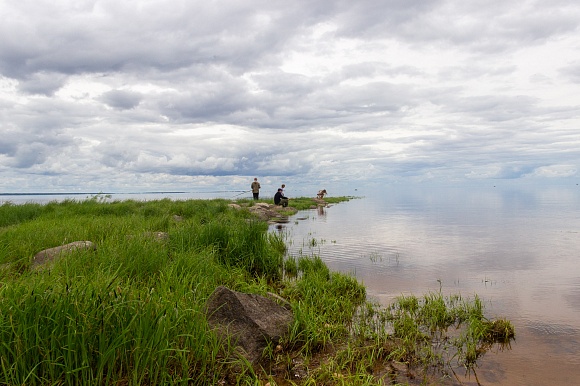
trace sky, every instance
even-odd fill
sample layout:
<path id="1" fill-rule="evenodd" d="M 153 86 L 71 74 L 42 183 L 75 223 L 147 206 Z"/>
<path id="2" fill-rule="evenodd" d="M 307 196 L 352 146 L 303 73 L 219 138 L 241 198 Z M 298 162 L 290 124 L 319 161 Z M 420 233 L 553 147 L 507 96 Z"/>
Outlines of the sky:
<path id="1" fill-rule="evenodd" d="M 580 3 L 576 0 L 382 0 L 332 1 L 192 0 L 3 0 L 0 4 L 0 160 L 0 192 L 111 192 L 246 189 L 257 176 L 266 194 L 284 182 L 289 186 L 335 189 L 373 184 L 432 181 L 496 183 L 501 180 L 578 182 L 580 163 Z"/>

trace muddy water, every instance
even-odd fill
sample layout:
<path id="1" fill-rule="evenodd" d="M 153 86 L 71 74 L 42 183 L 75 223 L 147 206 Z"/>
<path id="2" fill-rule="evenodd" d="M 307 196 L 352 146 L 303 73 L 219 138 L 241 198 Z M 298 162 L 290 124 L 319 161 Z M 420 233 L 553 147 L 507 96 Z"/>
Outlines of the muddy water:
<path id="1" fill-rule="evenodd" d="M 465 297 L 477 294 L 485 303 L 488 317 L 507 317 L 516 326 L 516 340 L 509 350 L 488 352 L 479 362 L 477 377 L 483 385 L 565 385 L 580 384 L 580 189 L 577 185 L 548 187 L 509 185 L 497 186 L 454 188 L 394 187 L 382 189 L 379 193 L 359 190 L 355 194 L 364 197 L 319 211 L 303 211 L 277 231 L 285 233 L 291 243 L 290 251 L 294 256 L 317 254 L 334 270 L 352 273 L 365 284 L 369 295 L 385 305 L 401 294 L 421 295 L 430 291 L 441 291 L 446 294 L 459 293 Z M 464 384 L 476 384 L 475 378 L 463 379 Z"/>

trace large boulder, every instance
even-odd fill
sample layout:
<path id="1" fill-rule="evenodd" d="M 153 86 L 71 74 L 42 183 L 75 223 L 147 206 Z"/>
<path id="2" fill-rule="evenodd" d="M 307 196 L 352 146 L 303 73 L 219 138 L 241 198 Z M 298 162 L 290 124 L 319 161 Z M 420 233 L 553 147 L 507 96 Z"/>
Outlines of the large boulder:
<path id="1" fill-rule="evenodd" d="M 252 363 L 256 363 L 269 343 L 276 346 L 280 339 L 287 334 L 293 321 L 293 315 L 288 306 L 279 305 L 276 301 L 266 297 L 254 294 L 249 294 L 233 291 L 221 285 L 209 297 L 207 303 L 208 323 L 224 338 L 233 338 L 242 355 Z"/>
<path id="2" fill-rule="evenodd" d="M 32 268 L 36 269 L 40 268 L 64 255 L 66 255 L 78 250 L 95 250 L 96 248 L 95 244 L 90 241 L 76 241 L 67 244 L 43 250 L 39 252 L 33 257 Z"/>

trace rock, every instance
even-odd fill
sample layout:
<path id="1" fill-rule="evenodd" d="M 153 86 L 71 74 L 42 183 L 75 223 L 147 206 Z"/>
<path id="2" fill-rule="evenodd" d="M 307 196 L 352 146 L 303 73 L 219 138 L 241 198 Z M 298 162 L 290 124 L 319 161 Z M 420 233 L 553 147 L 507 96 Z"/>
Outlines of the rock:
<path id="1" fill-rule="evenodd" d="M 228 204 L 229 207 L 237 210 L 244 209 L 248 210 L 257 217 L 261 220 L 267 221 L 271 223 L 280 223 L 287 222 L 288 215 L 292 215 L 297 213 L 297 209 L 289 206 L 285 207 L 279 205 L 275 205 L 262 202 L 258 202 L 250 206 L 241 206 L 235 203 Z"/>
<path id="2" fill-rule="evenodd" d="M 149 238 L 152 238 L 157 241 L 164 241 L 169 239 L 169 234 L 166 232 L 157 231 L 153 231 L 151 232 L 145 232 L 144 235 Z"/>
<path id="3" fill-rule="evenodd" d="M 283 218 L 281 217 L 285 217 L 277 211 L 277 206 L 264 203 L 258 203 L 248 208 L 248 210 L 259 218 L 263 220 L 273 220 Z"/>
<path id="4" fill-rule="evenodd" d="M 288 331 L 293 320 L 293 313 L 285 307 L 279 305 L 273 300 L 266 297 L 254 294 L 247 294 L 233 291 L 221 285 L 209 297 L 206 305 L 209 324 L 224 338 L 230 337 L 236 340 L 241 353 L 249 362 L 256 363 L 260 358 L 264 350 L 270 342 L 275 346 Z"/>
<path id="5" fill-rule="evenodd" d="M 146 231 L 139 237 L 143 237 L 149 239 L 153 239 L 153 240 L 161 242 L 169 240 L 169 235 L 167 232 L 157 231 Z M 139 236 L 137 236 L 132 234 L 125 235 L 127 239 L 134 239 Z"/>
<path id="6" fill-rule="evenodd" d="M 90 241 L 77 241 L 67 244 L 63 245 L 43 250 L 43 251 L 38 252 L 33 258 L 32 268 L 38 268 L 50 262 L 54 261 L 60 257 L 71 253 L 78 250 L 95 250 L 96 246 Z"/>

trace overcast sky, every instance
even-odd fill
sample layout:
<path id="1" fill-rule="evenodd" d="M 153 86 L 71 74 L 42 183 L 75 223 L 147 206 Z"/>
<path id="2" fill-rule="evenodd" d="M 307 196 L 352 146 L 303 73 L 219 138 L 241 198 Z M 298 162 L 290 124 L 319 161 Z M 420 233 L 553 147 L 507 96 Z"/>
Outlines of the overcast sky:
<path id="1" fill-rule="evenodd" d="M 191 190 L 210 188 L 247 189 L 253 177 L 258 177 L 264 187 L 284 182 L 324 187 L 340 184 L 363 185 L 370 182 L 439 181 L 525 179 L 577 181 L 580 163 L 580 2 L 576 0 L 373 0 L 342 1 L 210 0 L 4 0 L 0 2 L 0 174 L 0 192 Z"/>

